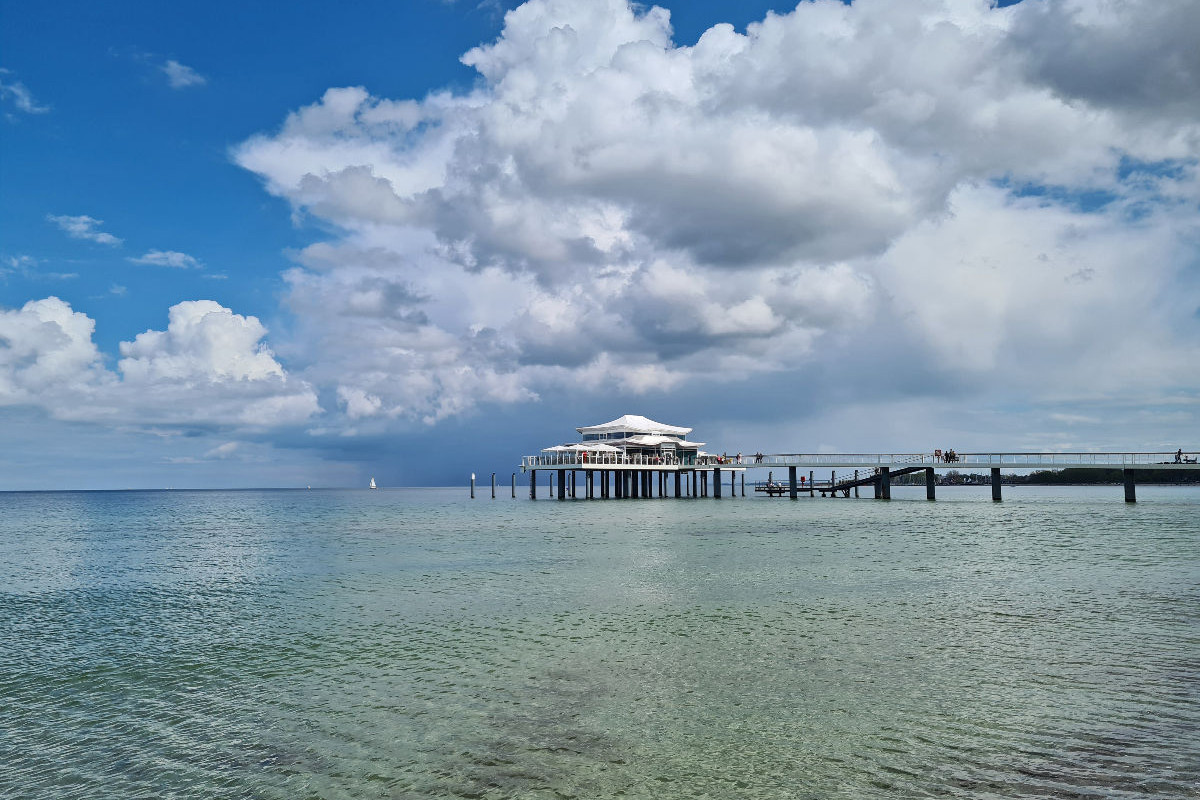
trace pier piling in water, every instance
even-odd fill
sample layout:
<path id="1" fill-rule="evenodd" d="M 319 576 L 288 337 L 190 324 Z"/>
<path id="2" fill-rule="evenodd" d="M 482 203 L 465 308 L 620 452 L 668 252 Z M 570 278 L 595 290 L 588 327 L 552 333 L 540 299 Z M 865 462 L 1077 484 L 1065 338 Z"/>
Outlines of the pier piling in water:
<path id="1" fill-rule="evenodd" d="M 496 499 L 496 474 L 494 471 L 491 475 L 491 499 Z"/>
<path id="2" fill-rule="evenodd" d="M 1136 503 L 1136 492 L 1133 471 L 1127 469 L 1123 471 L 1125 503 Z"/>
<path id="3" fill-rule="evenodd" d="M 997 467 L 992 467 L 991 472 L 992 501 L 997 502 L 1001 502 L 1002 498 L 1001 481 L 1001 470 Z"/>
<path id="4" fill-rule="evenodd" d="M 936 500 L 936 476 L 934 468 L 928 466 L 925 470 L 926 485 L 927 493 L 927 500 L 933 501 Z"/>
<path id="5" fill-rule="evenodd" d="M 891 500 L 891 476 L 889 467 L 881 467 L 879 478 L 879 494 L 881 499 L 887 500 Z"/>

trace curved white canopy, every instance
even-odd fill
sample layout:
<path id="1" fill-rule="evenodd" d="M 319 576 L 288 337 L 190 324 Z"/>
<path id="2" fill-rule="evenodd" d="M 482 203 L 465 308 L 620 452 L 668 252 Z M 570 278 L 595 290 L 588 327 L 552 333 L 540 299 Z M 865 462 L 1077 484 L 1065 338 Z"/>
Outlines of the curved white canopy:
<path id="1" fill-rule="evenodd" d="M 691 432 L 693 428 L 674 426 L 654 421 L 639 415 L 625 415 L 612 421 L 598 425 L 581 427 L 575 429 L 581 434 L 620 433 L 662 435 L 681 437 L 685 436 Z"/>

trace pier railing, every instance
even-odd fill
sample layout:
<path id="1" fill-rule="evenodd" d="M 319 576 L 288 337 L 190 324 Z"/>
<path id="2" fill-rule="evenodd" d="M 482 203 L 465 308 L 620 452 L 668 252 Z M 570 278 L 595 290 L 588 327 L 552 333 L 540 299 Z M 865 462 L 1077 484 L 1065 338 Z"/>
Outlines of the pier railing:
<path id="1" fill-rule="evenodd" d="M 949 468 L 1060 469 L 1071 467 L 1098 468 L 1160 467 L 1197 469 L 1197 453 L 1190 451 L 1176 462 L 1176 452 L 984 452 L 956 453 L 953 458 L 932 453 L 832 454 L 783 453 L 732 457 L 705 456 L 696 460 L 617 453 L 585 453 L 572 451 L 522 457 L 521 470 L 549 468 L 583 468 L 595 466 L 640 466 L 666 468 L 757 467 L 849 468 L 910 467 L 921 465 L 943 469 Z"/>
<path id="2" fill-rule="evenodd" d="M 1110 468 L 1163 466 L 1172 467 L 1196 465 L 1195 454 L 1189 454 L 1189 460 L 1174 461 L 1176 452 L 1106 452 L 1072 453 L 1063 452 L 1019 453 L 986 452 L 956 453 L 952 459 L 930 453 L 852 454 L 775 454 L 745 458 L 747 465 L 756 466 L 841 467 L 908 467 L 922 465 L 940 468 L 981 467 L 996 467 L 1010 469 L 1086 467 Z"/>

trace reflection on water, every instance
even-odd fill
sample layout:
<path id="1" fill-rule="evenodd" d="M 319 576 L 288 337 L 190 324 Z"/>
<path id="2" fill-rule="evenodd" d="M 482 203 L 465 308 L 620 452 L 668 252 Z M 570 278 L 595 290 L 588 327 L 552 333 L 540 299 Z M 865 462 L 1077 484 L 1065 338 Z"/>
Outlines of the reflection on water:
<path id="1" fill-rule="evenodd" d="M 985 489 L 942 492 L 937 503 L 909 500 L 746 500 L 572 502 L 468 501 L 457 491 L 0 494 L 0 797 L 683 797 L 961 796 L 1185 797 L 1200 794 L 1200 491 L 1139 486 L 1139 505 L 1125 506 L 1118 487 L 1012 491 L 994 505 Z"/>

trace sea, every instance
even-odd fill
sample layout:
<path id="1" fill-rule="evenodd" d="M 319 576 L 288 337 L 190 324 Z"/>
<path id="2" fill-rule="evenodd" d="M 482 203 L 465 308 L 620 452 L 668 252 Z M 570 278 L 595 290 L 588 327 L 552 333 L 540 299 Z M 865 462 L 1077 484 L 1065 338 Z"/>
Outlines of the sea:
<path id="1" fill-rule="evenodd" d="M 895 487 L 893 499 L 733 498 L 536 501 L 502 490 L 428 489 L 0 493 L 0 798 L 1200 798 L 1200 487 L 1138 487 L 1138 503 L 1125 504 L 1121 487 L 1006 487 L 998 504 L 987 487 L 940 488 L 937 502 L 925 501 L 923 487 Z"/>

